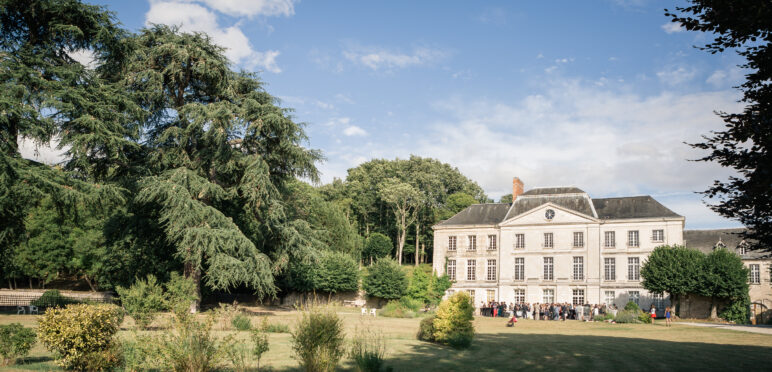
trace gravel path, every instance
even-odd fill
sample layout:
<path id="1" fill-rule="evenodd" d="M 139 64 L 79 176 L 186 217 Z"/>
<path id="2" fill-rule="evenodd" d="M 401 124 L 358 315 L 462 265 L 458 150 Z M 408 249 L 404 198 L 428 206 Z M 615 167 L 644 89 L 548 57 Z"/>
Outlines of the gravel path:
<path id="1" fill-rule="evenodd" d="M 703 323 L 681 322 L 673 322 L 673 324 L 678 325 L 684 325 L 715 328 L 755 333 L 766 334 L 772 335 L 772 326 L 762 325 L 739 325 L 725 324 Z"/>

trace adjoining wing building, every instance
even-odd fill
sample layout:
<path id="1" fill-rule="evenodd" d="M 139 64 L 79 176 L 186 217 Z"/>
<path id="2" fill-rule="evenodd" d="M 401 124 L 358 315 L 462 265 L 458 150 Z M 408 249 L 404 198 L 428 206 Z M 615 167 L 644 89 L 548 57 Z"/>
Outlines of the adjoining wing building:
<path id="1" fill-rule="evenodd" d="M 640 267 L 650 252 L 659 245 L 683 245 L 685 219 L 649 196 L 642 196 L 596 199 L 576 187 L 534 188 L 523 193 L 523 183 L 517 177 L 513 181 L 513 203 L 505 203 L 472 205 L 449 219 L 434 226 L 434 271 L 448 274 L 454 283 L 449 292 L 463 290 L 471 294 L 477 307 L 481 302 L 494 301 L 538 303 L 567 302 L 577 304 L 615 304 L 620 307 L 630 300 L 646 308 L 653 302 L 662 308 L 666 299 L 650 294 L 641 287 Z"/>

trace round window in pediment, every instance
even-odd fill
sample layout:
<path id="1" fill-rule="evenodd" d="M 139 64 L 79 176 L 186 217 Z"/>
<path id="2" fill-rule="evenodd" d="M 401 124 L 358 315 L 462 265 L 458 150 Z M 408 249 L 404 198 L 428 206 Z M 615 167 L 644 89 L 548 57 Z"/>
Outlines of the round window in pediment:
<path id="1" fill-rule="evenodd" d="M 555 214 L 554 210 L 550 209 L 547 209 L 545 212 L 545 217 L 547 220 L 551 220 L 554 218 Z"/>

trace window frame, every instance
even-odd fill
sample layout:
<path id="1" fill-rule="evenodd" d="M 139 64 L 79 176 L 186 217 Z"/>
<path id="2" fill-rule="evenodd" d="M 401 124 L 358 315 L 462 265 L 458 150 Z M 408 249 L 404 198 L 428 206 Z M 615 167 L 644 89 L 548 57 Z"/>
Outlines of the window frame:
<path id="1" fill-rule="evenodd" d="M 584 242 L 584 232 L 573 232 L 573 242 L 572 247 L 575 248 L 583 248 L 585 243 Z"/>
<path id="2" fill-rule="evenodd" d="M 514 294 L 514 299 L 515 303 L 525 303 L 526 297 L 526 290 L 523 288 L 516 288 L 513 290 Z"/>
<path id="3" fill-rule="evenodd" d="M 548 281 L 554 281 L 554 257 L 543 257 L 543 280 Z"/>
<path id="4" fill-rule="evenodd" d="M 457 236 L 453 235 L 449 236 L 448 237 L 448 246 L 447 250 L 450 251 L 457 251 Z"/>
<path id="5" fill-rule="evenodd" d="M 580 288 L 574 288 L 576 289 L 572 289 L 572 304 L 575 306 L 584 305 L 585 303 L 585 290 Z M 576 301 L 580 299 L 582 300 L 580 301 Z"/>
<path id="6" fill-rule="evenodd" d="M 749 284 L 753 284 L 756 285 L 761 283 L 760 266 L 759 264 L 749 264 Z"/>
<path id="7" fill-rule="evenodd" d="M 582 256 L 574 256 L 573 259 L 573 274 L 572 276 L 574 281 L 580 281 L 584 280 L 584 257 Z"/>
<path id="8" fill-rule="evenodd" d="M 467 276 L 466 274 L 467 281 L 476 281 L 476 268 L 477 264 L 475 259 L 468 259 L 467 262 Z"/>
<path id="9" fill-rule="evenodd" d="M 635 303 L 640 306 L 640 291 L 628 291 L 628 302 L 631 301 Z"/>
<path id="10" fill-rule="evenodd" d="M 513 279 L 516 281 L 524 281 L 525 279 L 525 262 L 524 257 L 515 257 L 514 270 Z M 520 261 L 520 263 L 517 262 Z"/>
<path id="11" fill-rule="evenodd" d="M 640 257 L 628 257 L 628 281 L 640 281 Z"/>
<path id="12" fill-rule="evenodd" d="M 525 234 L 523 233 L 516 233 L 515 236 L 515 249 L 525 249 Z"/>
<path id="13" fill-rule="evenodd" d="M 639 230 L 628 230 L 628 239 L 627 246 L 630 247 L 636 247 L 634 248 L 640 247 L 640 235 Z"/>
<path id="14" fill-rule="evenodd" d="M 652 232 L 651 241 L 655 243 L 663 243 L 664 241 L 664 229 L 653 229 Z M 659 233 L 659 237 L 658 238 L 657 233 Z"/>
<path id="15" fill-rule="evenodd" d="M 447 272 L 448 276 L 451 281 L 456 281 L 457 275 L 457 269 L 456 260 L 454 259 L 449 259 L 448 261 L 447 268 Z"/>
<path id="16" fill-rule="evenodd" d="M 615 242 L 616 242 L 615 237 L 615 231 L 605 231 L 604 234 L 604 248 L 614 248 L 616 247 Z M 611 239 L 608 238 L 610 237 Z"/>
<path id="17" fill-rule="evenodd" d="M 545 232 L 544 235 L 544 240 L 542 246 L 544 248 L 554 248 L 554 233 L 550 232 Z"/>
<path id="18" fill-rule="evenodd" d="M 496 281 L 497 277 L 497 264 L 496 259 L 488 259 L 487 261 L 486 280 L 489 281 Z"/>
<path id="19" fill-rule="evenodd" d="M 477 243 L 477 236 L 475 235 L 469 235 L 467 236 L 468 240 L 467 251 L 476 251 Z"/>
<path id="20" fill-rule="evenodd" d="M 604 281 L 616 281 L 616 262 L 615 257 L 604 257 Z"/>

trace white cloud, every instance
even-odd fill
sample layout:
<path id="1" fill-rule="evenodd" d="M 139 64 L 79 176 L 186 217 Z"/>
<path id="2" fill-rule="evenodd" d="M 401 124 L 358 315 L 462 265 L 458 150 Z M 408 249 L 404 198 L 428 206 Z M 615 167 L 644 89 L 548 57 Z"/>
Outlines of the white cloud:
<path id="1" fill-rule="evenodd" d="M 706 79 L 706 83 L 710 84 L 718 88 L 724 88 L 739 85 L 743 81 L 744 75 L 743 70 L 736 66 L 734 67 L 730 67 L 726 69 L 720 69 L 715 71 Z"/>
<path id="2" fill-rule="evenodd" d="M 336 118 L 333 118 L 329 120 L 326 124 L 328 126 L 334 127 L 335 126 L 344 125 L 348 125 L 350 122 L 352 120 L 348 117 L 340 117 Z"/>
<path id="3" fill-rule="evenodd" d="M 676 33 L 684 31 L 684 29 L 680 23 L 672 22 L 668 22 L 664 24 L 661 27 L 665 32 L 669 34 Z"/>
<path id="4" fill-rule="evenodd" d="M 295 0 L 203 0 L 203 2 L 211 8 L 228 15 L 235 16 L 244 16 L 248 17 L 261 16 L 290 16 L 294 14 L 294 6 Z M 188 1 L 196 1 L 194 0 L 185 0 Z"/>
<path id="5" fill-rule="evenodd" d="M 273 50 L 263 52 L 255 51 L 252 47 L 250 41 L 237 24 L 230 26 L 223 26 L 218 23 L 217 14 L 205 6 L 189 1 L 163 1 L 151 0 L 151 4 L 145 18 L 146 24 L 155 24 L 178 25 L 183 32 L 203 32 L 209 35 L 215 43 L 225 48 L 225 54 L 228 59 L 237 64 L 242 63 L 251 68 L 260 68 L 275 73 L 282 72 L 275 61 L 280 52 Z M 229 11 L 234 4 L 248 3 L 248 1 L 207 1 L 206 4 L 221 4 L 213 7 L 218 10 Z M 242 13 L 234 14 L 247 16 L 261 14 L 252 8 L 246 7 Z M 254 3 L 266 3 L 266 1 L 258 1 Z M 261 13 L 267 15 L 275 15 L 270 13 Z"/>
<path id="6" fill-rule="evenodd" d="M 697 69 L 692 67 L 678 66 L 671 66 L 656 73 L 661 82 L 673 86 L 685 83 L 695 78 L 697 74 Z"/>
<path id="7" fill-rule="evenodd" d="M 367 132 L 363 129 L 357 126 L 353 125 L 344 129 L 343 134 L 347 136 L 366 136 Z"/>
<path id="8" fill-rule="evenodd" d="M 57 149 L 59 142 L 55 139 L 50 142 L 52 143 L 36 143 L 29 139 L 19 138 L 18 141 L 20 155 L 24 158 L 33 160 L 50 165 L 58 164 L 66 160 L 67 160 L 66 153 L 69 148 Z"/>
<path id="9" fill-rule="evenodd" d="M 358 47 L 354 47 L 347 50 L 343 51 L 343 56 L 350 61 L 367 67 L 375 71 L 381 69 L 390 70 L 433 63 L 446 57 L 448 53 L 441 50 L 422 47 L 414 48 L 412 53 L 405 53 L 393 51 L 378 47 L 368 47 L 364 48 Z"/>
<path id="10" fill-rule="evenodd" d="M 93 69 L 97 67 L 97 63 L 95 54 L 94 54 L 93 50 L 87 49 L 79 49 L 67 53 L 70 57 L 81 64 L 88 69 Z"/>

